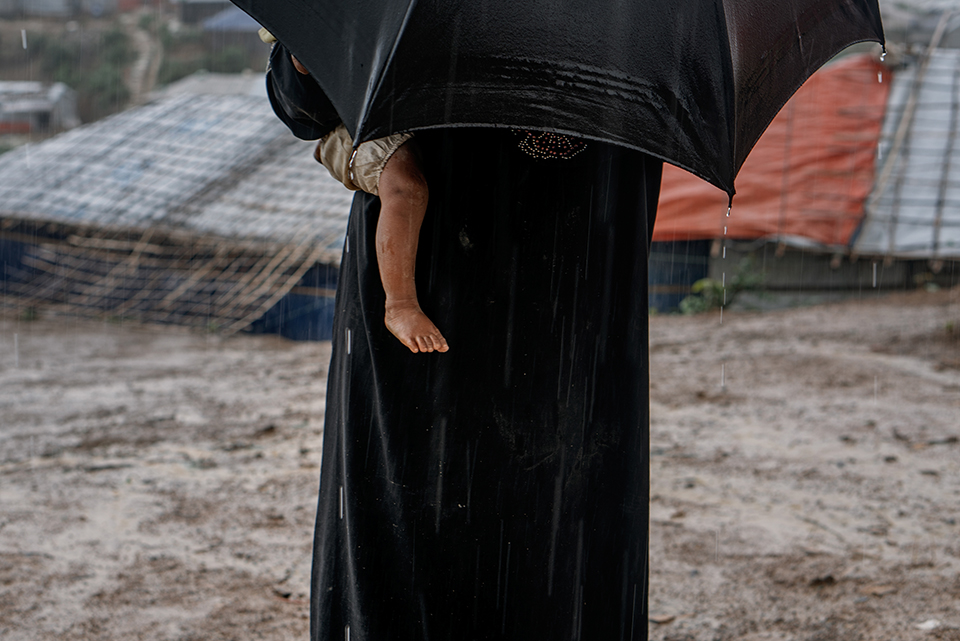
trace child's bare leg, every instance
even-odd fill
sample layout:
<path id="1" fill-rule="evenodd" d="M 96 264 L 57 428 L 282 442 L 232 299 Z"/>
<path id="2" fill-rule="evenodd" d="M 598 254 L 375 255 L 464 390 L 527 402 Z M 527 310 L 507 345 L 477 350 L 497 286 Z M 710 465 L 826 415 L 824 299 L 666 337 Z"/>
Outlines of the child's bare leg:
<path id="1" fill-rule="evenodd" d="M 434 324 L 421 310 L 418 302 L 414 274 L 419 235 L 428 200 L 428 189 L 415 154 L 409 142 L 401 146 L 388 160 L 379 178 L 379 194 L 381 201 L 381 211 L 376 233 L 377 256 L 382 283 L 386 294 L 385 323 L 389 331 L 413 352 L 445 352 L 449 349 L 446 341 Z"/>

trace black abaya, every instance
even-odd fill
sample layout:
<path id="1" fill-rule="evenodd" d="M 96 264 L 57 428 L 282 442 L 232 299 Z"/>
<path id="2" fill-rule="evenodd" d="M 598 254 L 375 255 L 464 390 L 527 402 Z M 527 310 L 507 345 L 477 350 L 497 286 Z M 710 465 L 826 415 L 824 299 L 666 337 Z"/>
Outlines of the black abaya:
<path id="1" fill-rule="evenodd" d="M 312 589 L 312 639 L 319 641 L 627 640 L 646 639 L 648 475 L 647 257 L 660 180 L 660 163 L 642 154 L 594 142 L 570 160 L 535 160 L 517 149 L 517 136 L 493 129 L 419 133 L 431 200 L 421 233 L 416 275 L 421 306 L 449 340 L 449 353 L 413 354 L 387 332 L 374 241 L 380 200 L 359 192 L 354 201 L 340 275 L 328 392 Z"/>

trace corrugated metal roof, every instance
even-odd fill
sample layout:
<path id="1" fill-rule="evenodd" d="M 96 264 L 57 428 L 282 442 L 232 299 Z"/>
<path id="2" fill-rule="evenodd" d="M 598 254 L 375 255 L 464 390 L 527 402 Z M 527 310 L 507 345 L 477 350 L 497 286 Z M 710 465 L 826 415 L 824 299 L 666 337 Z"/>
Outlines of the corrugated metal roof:
<path id="1" fill-rule="evenodd" d="M 867 214 L 860 233 L 854 244 L 854 251 L 861 254 L 933 259 L 960 257 L 960 146 L 957 133 L 960 128 L 960 50 L 936 50 L 931 54 L 926 71 L 917 82 L 918 67 L 915 65 L 896 74 L 890 96 L 879 149 L 880 162 L 876 187 L 866 207 Z"/>
<path id="2" fill-rule="evenodd" d="M 44 83 L 32 81 L 0 81 L 0 114 L 22 113 L 43 110 L 50 110 L 54 104 L 61 100 L 73 90 L 63 83 Z"/>
<path id="3" fill-rule="evenodd" d="M 0 156 L 0 217 L 134 229 L 157 228 L 211 234 L 227 238 L 298 244 L 308 242 L 322 246 L 325 262 L 338 263 L 352 195 L 312 159 L 312 143 L 296 140 L 273 114 L 264 96 L 182 95 L 170 97 Z"/>

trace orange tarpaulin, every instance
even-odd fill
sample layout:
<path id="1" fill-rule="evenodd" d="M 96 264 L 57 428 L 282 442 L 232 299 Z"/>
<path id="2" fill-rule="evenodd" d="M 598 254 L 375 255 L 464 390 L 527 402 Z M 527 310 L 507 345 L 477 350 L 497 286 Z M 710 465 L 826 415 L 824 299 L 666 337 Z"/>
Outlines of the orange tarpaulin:
<path id="1" fill-rule="evenodd" d="M 830 246 L 847 246 L 863 216 L 863 206 L 873 184 L 877 146 L 891 81 L 890 74 L 874 55 L 849 56 L 817 71 L 779 113 L 746 160 L 738 176 L 731 215 L 727 217 L 727 194 L 675 166 L 665 165 L 659 206 L 653 241 L 667 241 L 720 238 L 724 236 L 735 239 L 799 236 Z"/>

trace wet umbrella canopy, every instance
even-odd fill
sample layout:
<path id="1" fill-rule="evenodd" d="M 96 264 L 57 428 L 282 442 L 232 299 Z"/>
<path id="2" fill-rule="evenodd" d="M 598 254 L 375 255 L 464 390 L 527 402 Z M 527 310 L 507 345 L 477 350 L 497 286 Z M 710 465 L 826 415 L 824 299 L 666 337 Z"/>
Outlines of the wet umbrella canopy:
<path id="1" fill-rule="evenodd" d="M 234 0 L 297 54 L 332 100 L 349 131 L 363 141 L 399 131 L 446 126 L 504 126 L 567 133 L 644 151 L 692 172 L 732 194 L 737 171 L 769 122 L 807 77 L 844 47 L 860 41 L 884 42 L 877 0 L 476 0 L 467 2 L 398 0 Z"/>

